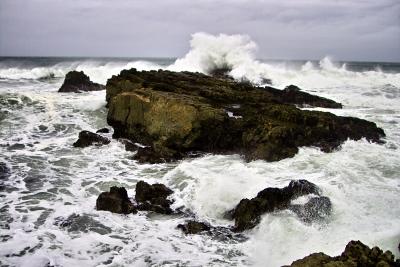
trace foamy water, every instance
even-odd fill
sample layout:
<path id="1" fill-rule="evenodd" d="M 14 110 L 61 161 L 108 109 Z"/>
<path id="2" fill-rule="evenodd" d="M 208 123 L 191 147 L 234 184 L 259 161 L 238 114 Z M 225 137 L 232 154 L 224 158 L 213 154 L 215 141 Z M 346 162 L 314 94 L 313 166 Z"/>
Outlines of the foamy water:
<path id="1" fill-rule="evenodd" d="M 364 64 L 367 70 L 355 70 L 326 58 L 318 62 L 305 62 L 299 65 L 292 62 L 267 62 L 255 59 L 255 45 L 247 36 L 212 36 L 197 33 L 193 38 L 191 51 L 179 60 L 92 59 L 88 60 L 65 59 L 47 64 L 14 60 L 0 61 L 0 161 L 11 167 L 11 176 L 0 181 L 0 265 L 21 266 L 167 266 L 281 266 L 314 252 L 322 251 L 331 255 L 339 254 L 350 239 L 360 240 L 368 245 L 389 249 L 399 258 L 397 246 L 400 241 L 400 152 L 400 75 L 397 64 L 391 70 L 378 68 L 379 64 Z M 57 94 L 65 73 L 72 69 L 83 70 L 94 81 L 103 83 L 124 68 L 186 70 L 208 72 L 214 67 L 230 66 L 233 76 L 259 82 L 269 77 L 278 88 L 294 83 L 312 93 L 331 98 L 344 104 L 343 110 L 327 110 L 338 115 L 359 117 L 373 121 L 386 132 L 385 145 L 371 144 L 365 141 L 347 141 L 339 151 L 324 153 L 314 148 L 302 148 L 295 157 L 272 163 L 257 161 L 246 163 L 237 155 L 228 156 L 210 155 L 169 164 L 141 165 L 130 159 L 133 153 L 124 151 L 124 146 L 115 139 L 108 146 L 79 149 L 71 147 L 81 130 L 96 130 L 106 126 L 105 92 L 74 94 Z M 244 233 L 246 240 L 223 240 L 204 235 L 186 236 L 175 227 L 187 219 L 183 216 L 152 215 L 144 212 L 134 215 L 121 215 L 95 210 L 95 202 L 98 195 L 113 185 L 125 186 L 133 197 L 137 180 L 163 183 L 174 189 L 175 207 L 185 206 L 195 214 L 196 218 L 216 225 L 227 226 L 233 223 L 223 218 L 224 212 L 232 208 L 243 198 L 251 198 L 267 186 L 284 187 L 293 179 L 306 179 L 318 185 L 333 203 L 333 213 L 328 221 L 305 224 L 288 210 L 264 215 L 260 224 L 255 228 Z"/>

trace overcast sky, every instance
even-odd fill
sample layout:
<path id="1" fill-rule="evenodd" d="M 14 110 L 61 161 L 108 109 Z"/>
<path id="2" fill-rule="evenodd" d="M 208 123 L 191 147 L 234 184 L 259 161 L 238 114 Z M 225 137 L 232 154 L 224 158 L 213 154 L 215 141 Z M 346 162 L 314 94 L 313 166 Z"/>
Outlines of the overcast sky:
<path id="1" fill-rule="evenodd" d="M 0 56 L 112 56 L 135 57 L 180 57 L 188 51 L 191 34 L 197 32 L 237 34 L 248 34 L 258 45 L 257 58 L 289 59 L 319 59 L 327 55 L 339 60 L 400 61 L 400 0 L 198 0 L 159 0 L 155 1 L 145 0 L 0 0 Z"/>

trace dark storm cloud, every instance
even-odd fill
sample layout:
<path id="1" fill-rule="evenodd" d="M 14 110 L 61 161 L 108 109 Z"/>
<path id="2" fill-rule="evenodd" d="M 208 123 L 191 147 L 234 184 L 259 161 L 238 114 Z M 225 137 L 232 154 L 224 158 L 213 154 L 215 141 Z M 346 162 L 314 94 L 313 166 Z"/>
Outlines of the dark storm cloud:
<path id="1" fill-rule="evenodd" d="M 0 55 L 87 56 L 182 56 L 189 48 L 190 34 L 200 31 L 212 33 L 237 33 L 249 35 L 259 45 L 258 58 L 320 58 L 326 55 L 339 59 L 400 61 L 400 0 L 356 0 L 352 1 L 338 0 L 334 1 L 318 0 L 283 0 L 279 1 L 265 0 L 203 0 L 199 1 L 167 0 L 152 1 L 146 0 L 131 1 L 127 0 L 84 0 L 0 0 Z"/>

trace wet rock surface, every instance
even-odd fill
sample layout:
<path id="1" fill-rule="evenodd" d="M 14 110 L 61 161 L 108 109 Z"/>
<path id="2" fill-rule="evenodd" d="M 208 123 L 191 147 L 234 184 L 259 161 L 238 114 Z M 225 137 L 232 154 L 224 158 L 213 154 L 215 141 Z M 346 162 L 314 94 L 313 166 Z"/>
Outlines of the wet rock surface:
<path id="1" fill-rule="evenodd" d="M 170 206 L 173 202 L 167 198 L 174 192 L 163 184 L 155 184 L 151 185 L 143 181 L 139 181 L 136 185 L 136 192 L 135 199 L 138 204 L 138 210 L 142 210 L 151 211 L 162 214 L 172 214 L 173 212 Z"/>
<path id="2" fill-rule="evenodd" d="M 389 251 L 383 252 L 380 248 L 376 247 L 370 248 L 359 241 L 350 241 L 347 245 L 343 253 L 339 256 L 331 257 L 323 253 L 314 253 L 302 259 L 293 262 L 290 266 L 293 267 L 312 267 L 310 266 L 327 267 L 339 266 L 348 267 L 355 267 L 359 266 L 366 267 L 396 267 L 400 266 L 400 260 L 394 261 L 394 255 Z"/>
<path id="3" fill-rule="evenodd" d="M 80 147 L 82 148 L 87 147 L 93 145 L 99 146 L 104 145 L 106 145 L 110 143 L 110 140 L 107 138 L 95 133 L 93 133 L 89 131 L 82 131 L 79 133 L 79 137 L 78 140 L 72 145 L 75 147 Z"/>
<path id="4" fill-rule="evenodd" d="M 66 74 L 64 82 L 58 92 L 72 92 L 77 93 L 87 91 L 95 91 L 104 90 L 106 86 L 96 83 L 92 82 L 88 76 L 82 71 L 78 72 L 79 71 L 71 71 Z"/>
<path id="5" fill-rule="evenodd" d="M 311 194 L 316 195 L 320 195 L 320 190 L 316 185 L 306 180 L 292 180 L 287 187 L 281 188 L 267 188 L 259 192 L 255 198 L 249 199 L 242 199 L 239 203 L 228 215 L 235 220 L 234 231 L 240 232 L 255 227 L 259 222 L 262 214 L 279 210 L 289 208 L 292 200 L 298 197 Z M 319 198 L 314 198 L 317 200 L 311 200 L 306 204 L 304 206 L 298 205 L 293 208 L 299 216 L 305 220 L 310 220 L 319 218 L 318 212 L 319 213 L 328 215 L 331 209 L 331 205 L 328 197 L 323 199 L 330 204 L 327 204 Z M 323 207 L 324 203 L 330 208 L 323 212 L 319 209 Z"/>
<path id="6" fill-rule="evenodd" d="M 6 163 L 2 162 L 0 162 L 0 180 L 4 179 L 10 176 L 11 172 L 10 168 L 8 167 Z"/>
<path id="7" fill-rule="evenodd" d="M 309 200 L 306 204 L 302 205 L 292 205 L 288 208 L 298 215 L 298 217 L 306 223 L 310 223 L 314 221 L 321 220 L 327 218 L 331 214 L 332 210 L 332 204 L 329 198 L 324 196 L 320 196 L 318 197 L 314 197 Z"/>
<path id="8" fill-rule="evenodd" d="M 96 133 L 110 133 L 110 129 L 108 128 L 102 128 L 98 130 L 97 129 Z"/>
<path id="9" fill-rule="evenodd" d="M 339 147 L 341 143 L 348 139 L 357 140 L 364 138 L 372 142 L 379 142 L 385 133 L 373 123 L 365 120 L 349 117 L 339 117 L 327 112 L 300 110 L 296 106 L 315 106 L 333 108 L 340 108 L 341 104 L 334 101 L 306 93 L 294 86 L 289 86 L 284 91 L 269 87 L 256 87 L 249 83 L 217 78 L 198 73 L 161 71 L 140 71 L 126 70 L 108 80 L 106 96 L 109 109 L 107 121 L 114 129 L 114 138 L 126 138 L 149 147 L 139 151 L 135 158 L 140 162 L 160 163 L 183 158 L 194 152 L 225 154 L 237 153 L 243 155 L 248 161 L 259 159 L 275 161 L 294 156 L 300 146 L 316 146 L 327 152 Z"/>
<path id="10" fill-rule="evenodd" d="M 96 204 L 96 209 L 99 210 L 110 211 L 110 212 L 123 214 L 136 213 L 137 211 L 136 207 L 133 204 L 128 197 L 126 189 L 122 187 L 111 187 L 109 192 L 102 192 L 97 199 Z"/>
<path id="11" fill-rule="evenodd" d="M 205 223 L 192 220 L 188 221 L 183 224 L 180 224 L 176 227 L 181 230 L 186 234 L 198 234 L 205 231 L 208 231 L 212 228 L 207 224 Z"/>

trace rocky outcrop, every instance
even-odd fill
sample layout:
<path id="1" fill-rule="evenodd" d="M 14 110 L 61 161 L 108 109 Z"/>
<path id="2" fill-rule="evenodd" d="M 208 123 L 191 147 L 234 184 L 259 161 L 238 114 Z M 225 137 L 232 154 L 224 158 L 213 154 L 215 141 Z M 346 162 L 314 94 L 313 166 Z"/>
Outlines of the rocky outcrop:
<path id="1" fill-rule="evenodd" d="M 88 76 L 82 71 L 78 72 L 79 71 L 71 71 L 66 74 L 64 82 L 58 92 L 72 92 L 77 93 L 87 91 L 95 91 L 104 90 L 106 86 L 96 83 L 92 82 Z"/>
<path id="2" fill-rule="evenodd" d="M 310 194 L 320 196 L 320 189 L 314 184 L 305 180 L 295 180 L 290 182 L 288 186 L 281 189 L 279 188 L 267 188 L 259 192 L 255 198 L 249 199 L 242 199 L 239 203 L 233 210 L 229 212 L 230 217 L 235 220 L 234 231 L 240 232 L 255 227 L 259 222 L 262 214 L 279 210 L 289 208 L 291 201 L 298 197 Z M 299 216 L 305 220 L 317 219 L 329 215 L 331 208 L 331 204 L 328 198 L 315 197 L 303 206 L 299 205 L 292 206 L 292 208 Z"/>
<path id="3" fill-rule="evenodd" d="M 163 184 L 155 184 L 151 185 L 143 181 L 139 181 L 136 185 L 136 192 L 135 199 L 138 204 L 137 208 L 139 210 L 152 211 L 157 213 L 166 214 L 172 214 L 173 212 L 170 206 L 173 202 L 167 198 L 174 192 Z"/>
<path id="4" fill-rule="evenodd" d="M 293 262 L 289 267 L 309 267 L 313 266 L 324 267 L 331 267 L 335 266 L 352 267 L 360 266 L 365 267 L 400 267 L 400 260 L 394 261 L 394 255 L 389 251 L 383 252 L 380 248 L 376 247 L 370 248 L 359 241 L 350 241 L 347 245 L 343 253 L 339 256 L 335 257 L 331 257 L 323 253 L 314 253 L 302 259 Z"/>
<path id="5" fill-rule="evenodd" d="M 98 130 L 97 129 L 96 133 L 110 133 L 110 129 L 108 128 L 102 128 Z"/>
<path id="6" fill-rule="evenodd" d="M 137 157 L 139 161 L 163 162 L 182 158 L 193 152 L 219 153 L 224 154 L 237 153 L 245 156 L 246 160 L 263 159 L 269 161 L 275 161 L 294 156 L 300 146 L 316 146 L 329 153 L 347 139 L 357 140 L 364 138 L 373 142 L 380 142 L 380 138 L 384 136 L 384 132 L 373 123 L 368 121 L 349 117 L 339 117 L 327 112 L 300 110 L 295 106 L 314 106 L 334 108 L 340 108 L 341 104 L 328 99 L 308 94 L 293 86 L 280 90 L 269 87 L 255 87 L 249 83 L 211 77 L 200 73 L 159 71 L 138 71 L 133 69 L 124 71 L 108 80 L 106 94 L 109 110 L 107 120 L 114 129 L 114 137 L 127 139 L 151 147 L 139 152 Z"/>
<path id="7" fill-rule="evenodd" d="M 102 192 L 97 199 L 96 204 L 96 209 L 99 210 L 110 211 L 110 212 L 123 214 L 136 213 L 137 211 L 136 207 L 133 204 L 128 197 L 126 189 L 122 187 L 116 187 L 111 187 L 109 192 Z"/>
<path id="8" fill-rule="evenodd" d="M 182 224 L 180 224 L 176 227 L 181 230 L 186 234 L 198 234 L 205 231 L 209 231 L 211 228 L 208 224 L 200 222 L 194 221 L 195 220 L 190 220 Z"/>
<path id="9" fill-rule="evenodd" d="M 82 148 L 87 147 L 93 145 L 99 146 L 109 144 L 110 142 L 111 141 L 107 138 L 95 133 L 93 133 L 89 131 L 82 131 L 79 133 L 79 137 L 78 140 L 72 145 L 75 147 L 80 147 Z"/>

